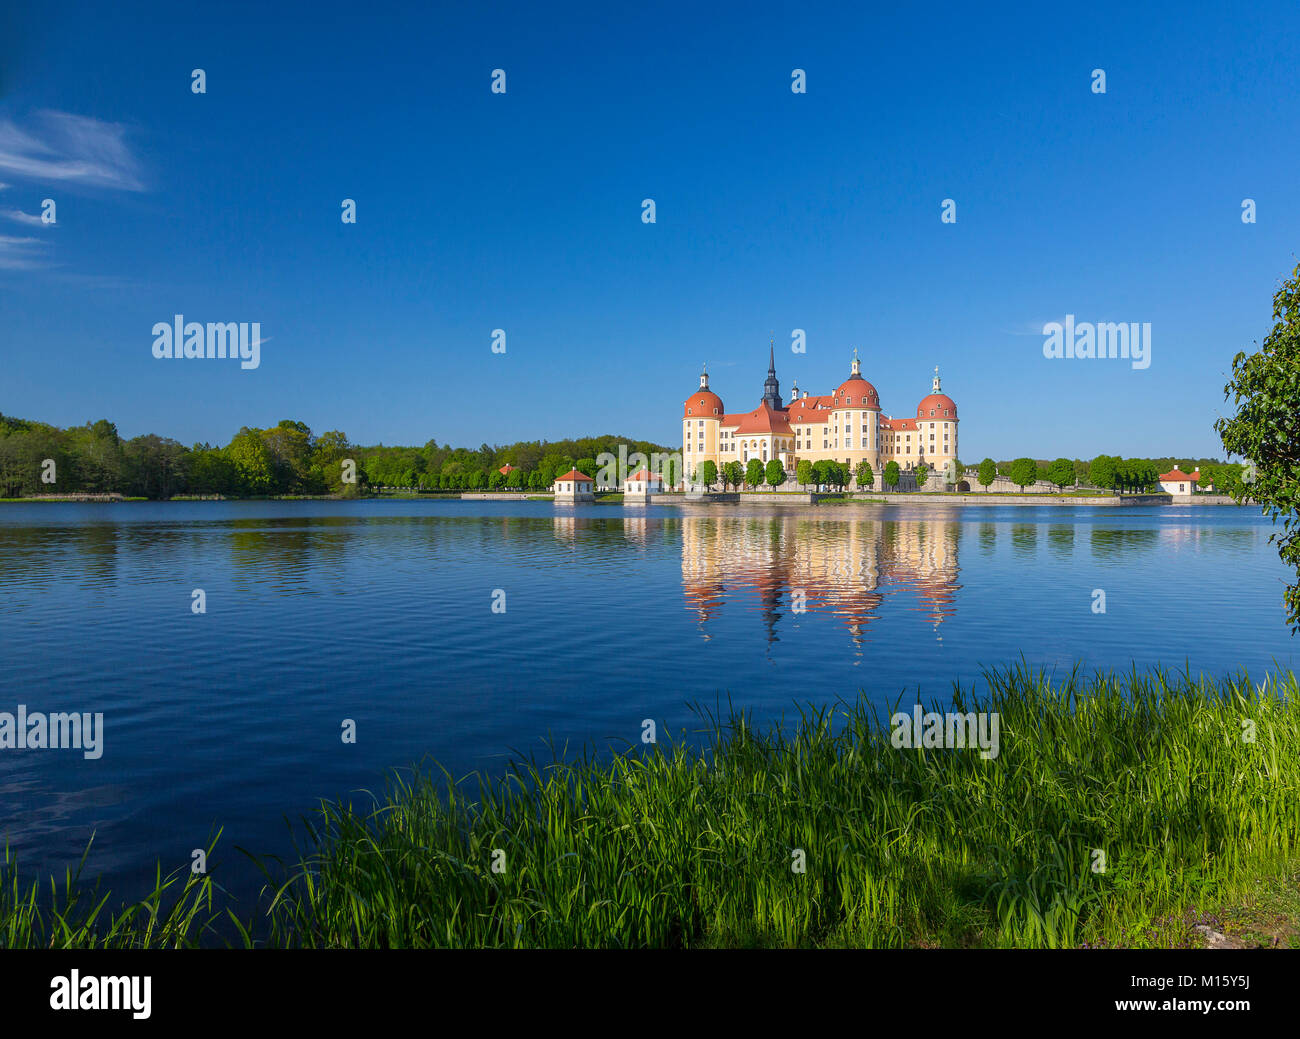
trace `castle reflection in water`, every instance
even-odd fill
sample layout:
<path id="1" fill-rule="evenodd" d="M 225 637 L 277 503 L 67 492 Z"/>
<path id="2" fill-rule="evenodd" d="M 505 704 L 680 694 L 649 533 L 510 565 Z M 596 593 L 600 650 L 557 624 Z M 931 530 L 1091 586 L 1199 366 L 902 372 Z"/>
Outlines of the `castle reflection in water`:
<path id="1" fill-rule="evenodd" d="M 841 619 L 854 645 L 870 642 L 869 629 L 889 595 L 892 608 L 910 610 L 940 640 L 942 624 L 956 612 L 960 524 L 949 518 L 880 521 L 849 517 L 694 515 L 664 508 L 649 514 L 626 514 L 621 521 L 560 514 L 552 520 L 554 536 L 576 547 L 593 548 L 612 532 L 627 546 L 655 545 L 666 551 L 680 538 L 682 585 L 686 606 L 695 615 L 701 636 L 707 640 L 724 610 L 758 611 L 768 642 L 778 641 L 778 622 L 796 623 L 802 613 L 828 613 Z M 995 525 L 982 524 L 981 542 L 991 548 Z"/>
<path id="2" fill-rule="evenodd" d="M 887 594 L 903 593 L 909 608 L 920 613 L 939 638 L 941 625 L 956 611 L 959 524 L 943 520 L 864 521 L 859 519 L 787 517 L 687 517 L 682 520 L 682 577 L 687 606 L 696 613 L 701 633 L 708 638 L 710 625 L 722 609 L 739 605 L 760 609 L 769 641 L 774 640 L 779 619 L 822 610 L 841 618 L 855 644 L 869 641 L 869 627 L 878 615 Z"/>

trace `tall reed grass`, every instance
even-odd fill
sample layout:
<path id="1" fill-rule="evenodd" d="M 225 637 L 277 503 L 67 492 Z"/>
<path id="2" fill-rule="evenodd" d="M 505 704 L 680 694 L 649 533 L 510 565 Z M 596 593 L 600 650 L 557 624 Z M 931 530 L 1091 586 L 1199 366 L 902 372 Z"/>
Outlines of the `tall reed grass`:
<path id="1" fill-rule="evenodd" d="M 517 762 L 504 778 L 463 780 L 423 769 L 396 781 L 379 803 L 328 802 L 299 834 L 298 861 L 288 869 L 266 866 L 267 903 L 242 919 L 203 881 L 186 880 L 164 917 L 156 895 L 114 917 L 98 944 L 197 945 L 225 928 L 235 944 L 328 947 L 1072 946 L 1165 944 L 1178 939 L 1178 915 L 1294 858 L 1300 845 L 1300 691 L 1289 671 L 1255 686 L 1247 676 L 1216 682 L 1154 672 L 1050 678 L 1023 665 L 986 673 L 979 697 L 961 688 L 938 710 L 998 712 L 1001 752 L 991 761 L 972 749 L 895 749 L 888 719 L 865 699 L 802 712 L 791 724 L 758 730 L 743 713 L 711 718 L 699 742 L 634 748 L 616 756 Z M 0 889 L 0 945 L 79 945 L 88 942 L 85 916 L 103 904 L 56 898 L 57 913 L 13 879 Z"/>

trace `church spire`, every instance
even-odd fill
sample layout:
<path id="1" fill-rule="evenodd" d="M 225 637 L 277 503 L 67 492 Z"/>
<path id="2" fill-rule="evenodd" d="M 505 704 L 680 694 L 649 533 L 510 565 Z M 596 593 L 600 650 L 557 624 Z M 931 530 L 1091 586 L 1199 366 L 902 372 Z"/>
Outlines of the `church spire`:
<path id="1" fill-rule="evenodd" d="M 939 374 L 939 367 L 936 365 L 934 370 L 935 374 L 932 383 L 932 392 L 936 394 L 940 393 L 941 389 L 941 386 Z"/>
<path id="2" fill-rule="evenodd" d="M 764 392 L 762 402 L 774 410 L 780 410 L 782 406 L 779 383 L 775 373 L 774 354 L 774 338 L 770 341 L 769 364 L 768 374 L 764 384 Z"/>

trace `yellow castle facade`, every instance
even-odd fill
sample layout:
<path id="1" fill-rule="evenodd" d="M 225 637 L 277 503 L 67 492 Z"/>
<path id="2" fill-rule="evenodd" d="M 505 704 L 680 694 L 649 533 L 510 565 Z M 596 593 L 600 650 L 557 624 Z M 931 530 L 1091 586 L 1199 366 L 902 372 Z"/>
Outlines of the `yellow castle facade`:
<path id="1" fill-rule="evenodd" d="M 745 413 L 727 413 L 719 396 L 710 389 L 707 368 L 701 373 L 699 389 L 684 401 L 682 419 L 684 476 L 689 479 L 704 461 L 712 461 L 720 470 L 725 463 L 778 460 L 793 477 L 800 461 L 836 460 L 855 470 L 862 460 L 871 465 L 879 487 L 879 474 L 891 460 L 906 471 L 923 462 L 931 471 L 942 471 L 948 461 L 959 457 L 957 405 L 942 389 L 936 366 L 931 392 L 917 404 L 915 417 L 894 417 L 884 414 L 876 388 L 863 377 L 855 349 L 849 376 L 831 394 L 811 396 L 794 384 L 790 401 L 784 404 L 774 366 L 774 349 L 770 349 L 768 373 L 759 407 Z"/>

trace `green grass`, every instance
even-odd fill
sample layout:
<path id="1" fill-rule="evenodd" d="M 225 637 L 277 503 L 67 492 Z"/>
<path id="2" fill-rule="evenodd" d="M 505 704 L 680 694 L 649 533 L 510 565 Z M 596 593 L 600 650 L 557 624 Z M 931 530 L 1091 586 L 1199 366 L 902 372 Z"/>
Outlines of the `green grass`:
<path id="1" fill-rule="evenodd" d="M 1246 947 L 1283 948 L 1300 949 L 1300 861 L 1293 861 L 1274 873 L 1253 877 L 1246 884 L 1234 885 L 1231 897 L 1220 904 L 1208 918 L 1212 926 L 1226 934 L 1234 944 Z"/>
<path id="2" fill-rule="evenodd" d="M 39 948 L 105 949 L 190 947 L 219 934 L 239 934 L 246 945 L 252 941 L 229 909 L 218 909 L 218 897 L 224 894 L 209 875 L 193 874 L 188 867 L 164 877 L 159 866 L 151 891 L 136 903 L 113 907 L 112 894 L 80 880 L 89 847 L 77 867 L 67 870 L 61 882 L 49 877 L 48 890 L 37 884 L 23 885 L 8 844 L 0 865 L 0 949 Z M 210 856 L 220 835 L 219 830 L 210 842 L 207 851 Z"/>
<path id="3" fill-rule="evenodd" d="M 991 946 L 1000 947 L 1155 946 L 1191 944 L 1189 911 L 1236 897 L 1254 879 L 1276 876 L 1300 845 L 1300 690 L 1289 671 L 1258 687 L 1245 677 L 1217 683 L 1157 672 L 1056 678 L 1017 667 L 988 673 L 981 697 L 957 688 L 948 710 L 998 712 L 1001 752 L 994 761 L 963 749 L 895 749 L 887 720 L 864 699 L 806 712 L 778 730 L 759 732 L 740 714 L 706 726 L 702 745 L 639 745 L 623 755 L 516 763 L 503 779 L 454 782 L 447 775 L 417 770 L 376 801 L 327 803 L 302 834 L 296 866 L 266 869 L 270 911 L 242 922 L 236 945 L 258 934 L 268 945 L 348 947 L 506 946 L 617 947 Z M 207 886 L 181 894 L 173 927 L 144 933 L 149 901 L 114 932 L 117 942 L 193 944 L 229 915 Z M 55 927 L 15 883 L 0 889 L 0 945 L 77 945 L 87 935 L 75 911 Z M 806 873 L 791 869 L 795 850 L 805 853 Z M 1243 740 L 1243 719 L 1254 722 L 1255 742 Z M 1105 872 L 1094 872 L 1095 849 L 1105 853 Z"/>

